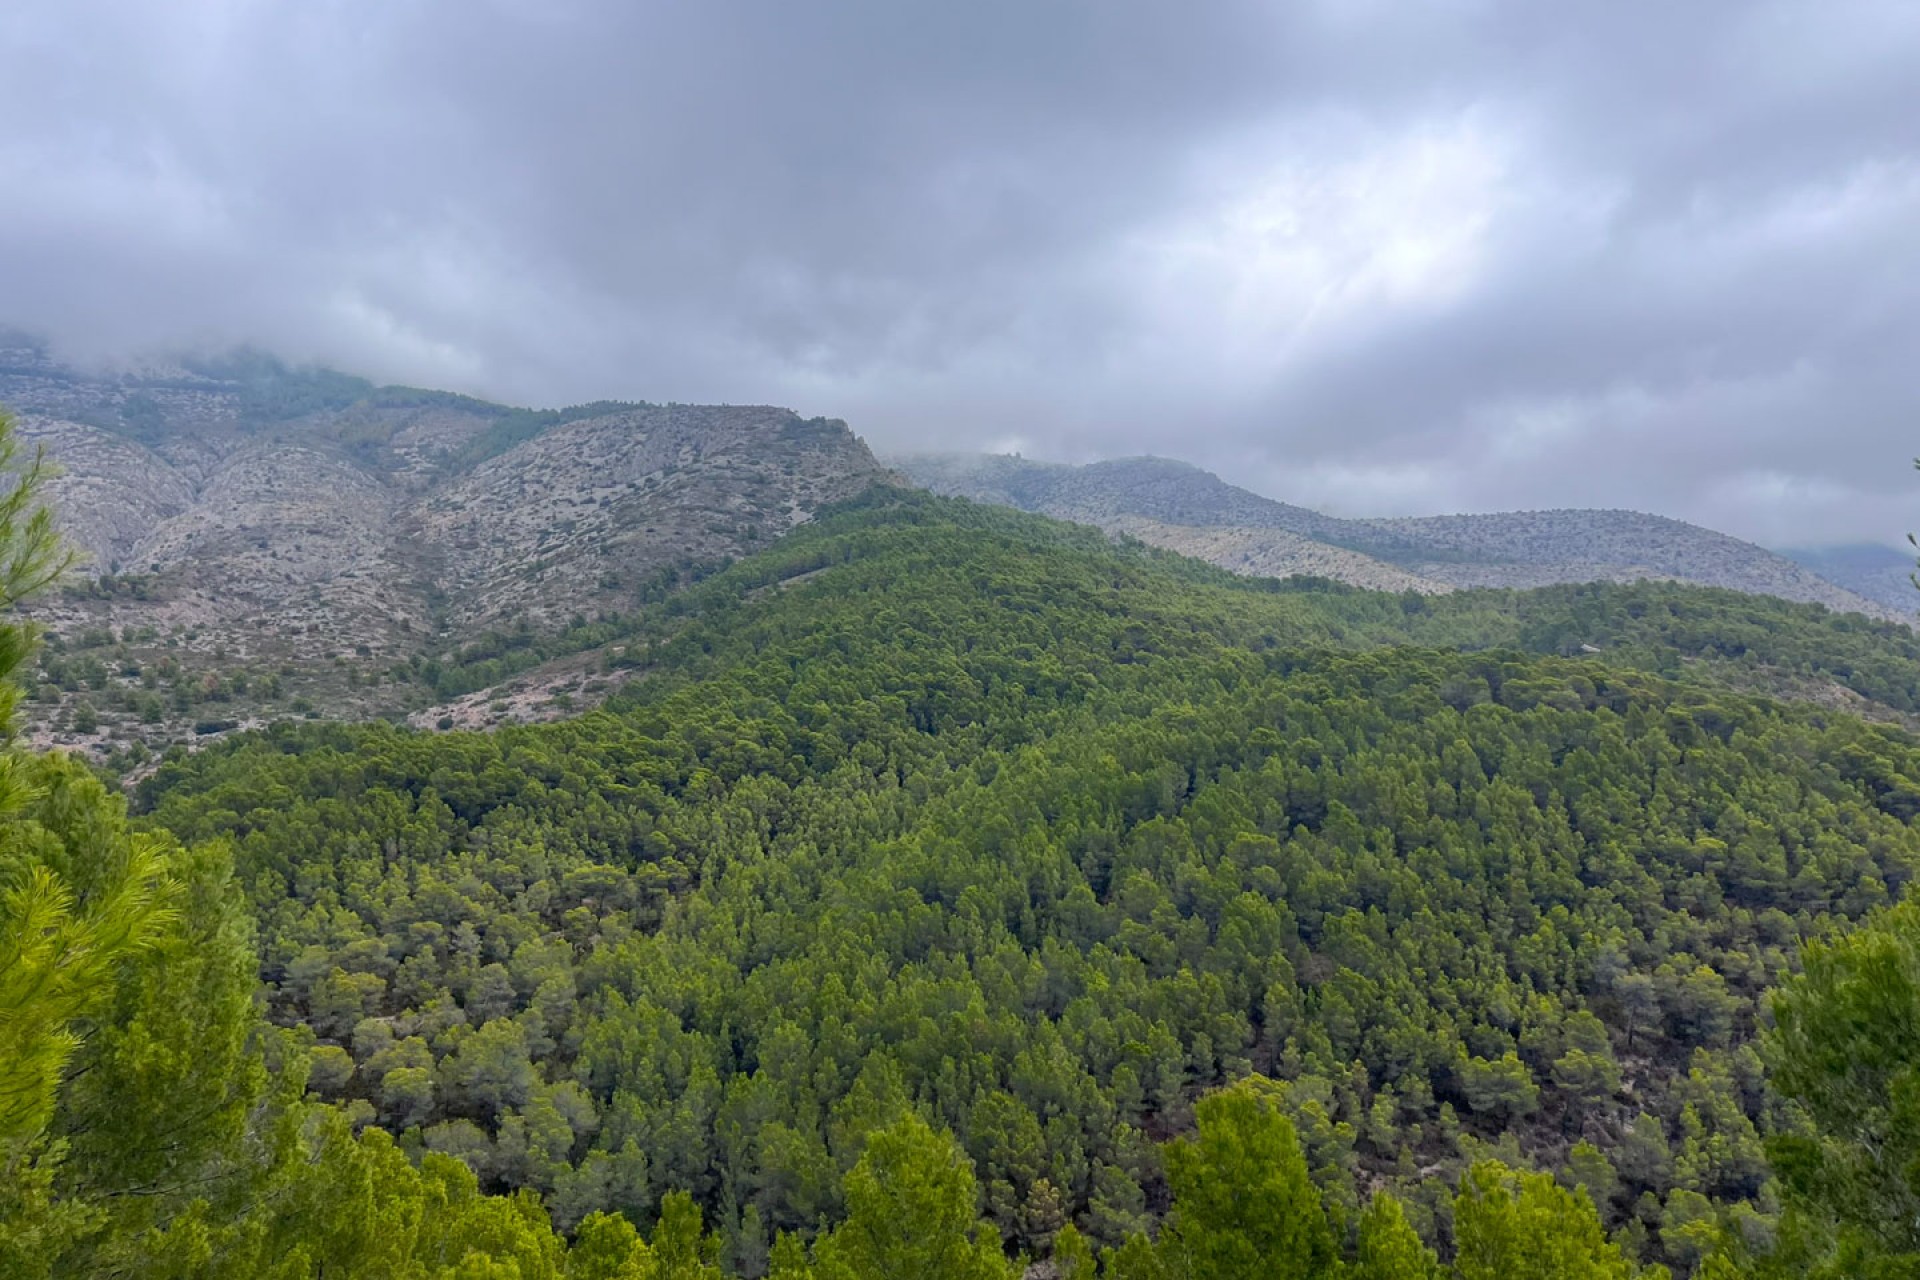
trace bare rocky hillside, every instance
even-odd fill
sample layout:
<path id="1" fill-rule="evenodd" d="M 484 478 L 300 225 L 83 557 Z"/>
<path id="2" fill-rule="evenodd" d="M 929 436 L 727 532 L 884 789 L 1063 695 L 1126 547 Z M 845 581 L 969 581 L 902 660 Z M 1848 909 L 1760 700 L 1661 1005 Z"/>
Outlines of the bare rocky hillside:
<path id="1" fill-rule="evenodd" d="M 1328 578 L 1371 590 L 1441 594 L 1455 589 L 1451 583 L 1422 576 L 1370 556 L 1280 529 L 1243 526 L 1198 526 L 1170 524 L 1140 516 L 1116 516 L 1093 522 L 1107 529 L 1250 576 L 1271 577 L 1306 576 Z"/>
<path id="2" fill-rule="evenodd" d="M 1792 559 L 1717 532 L 1663 517 L 1625 511 L 1564 510 L 1392 519 L 1345 519 L 1261 497 L 1196 467 L 1163 458 L 1134 458 L 1071 466 L 989 455 L 920 455 L 892 459 L 890 464 L 936 492 L 995 502 L 1121 532 L 1245 573 L 1275 576 L 1303 573 L 1332 577 L 1363 587 L 1434 592 L 1461 587 L 1532 587 L 1562 582 L 1668 579 L 1822 604 L 1836 610 L 1910 621 L 1913 614 L 1839 585 Z"/>
<path id="3" fill-rule="evenodd" d="M 300 705 L 338 714 L 382 714 L 415 702 L 421 661 L 494 635 L 546 631 L 633 609 L 669 579 L 747 553 L 886 474 L 846 425 L 764 406 L 605 404 L 536 413 L 437 392 L 377 387 L 339 374 L 291 371 L 258 357 L 96 376 L 61 367 L 28 341 L 0 342 L 0 405 L 17 415 L 24 440 L 44 446 L 62 472 L 50 488 L 56 514 L 84 561 L 65 589 L 38 601 L 31 611 L 50 634 L 41 687 L 27 718 L 37 736 L 74 745 L 170 741 L 189 728 L 211 733 Z"/>

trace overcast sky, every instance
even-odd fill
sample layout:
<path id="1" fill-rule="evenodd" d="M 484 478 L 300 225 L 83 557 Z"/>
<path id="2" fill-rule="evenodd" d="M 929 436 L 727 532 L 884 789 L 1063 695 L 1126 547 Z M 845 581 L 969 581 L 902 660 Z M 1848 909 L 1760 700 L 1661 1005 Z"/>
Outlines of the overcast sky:
<path id="1" fill-rule="evenodd" d="M 1267 494 L 1348 514 L 1618 505 L 1677 515 L 1772 544 L 1897 539 L 1920 518 L 1920 4 L 1913 1 L 1339 0 L 1271 5 L 1209 0 L 680 0 L 10 0 L 0 21 L 0 315 L 88 356 L 243 341 L 370 375 L 549 405 L 598 398 L 779 403 L 845 419 L 879 448 L 1006 448 L 1071 460 L 1149 452 L 1187 458 Z"/>

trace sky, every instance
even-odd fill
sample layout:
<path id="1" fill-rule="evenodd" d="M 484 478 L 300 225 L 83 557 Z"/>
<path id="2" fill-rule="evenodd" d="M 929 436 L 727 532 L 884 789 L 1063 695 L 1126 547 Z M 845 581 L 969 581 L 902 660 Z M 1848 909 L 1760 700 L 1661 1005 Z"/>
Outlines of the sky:
<path id="1" fill-rule="evenodd" d="M 1307 0 L 1279 5 L 1220 0 L 809 0 L 10 0 L 0 21 L 0 320 L 41 332 L 75 360 L 111 361 L 242 343 L 375 377 L 548 406 L 604 398 L 777 404 L 844 419 L 881 451 L 992 449 L 1071 461 L 1154 452 L 1198 463 L 1261 493 L 1347 515 L 1577 506 L 1623 507 L 1675 515 L 1775 546 L 1900 540 L 1920 513 L 1920 5 L 1910 0 Z"/>

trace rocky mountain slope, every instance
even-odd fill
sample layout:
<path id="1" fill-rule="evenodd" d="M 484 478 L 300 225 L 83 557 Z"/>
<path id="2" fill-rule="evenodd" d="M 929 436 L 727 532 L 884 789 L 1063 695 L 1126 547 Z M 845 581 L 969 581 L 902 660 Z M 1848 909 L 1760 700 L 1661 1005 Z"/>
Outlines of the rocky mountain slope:
<path id="1" fill-rule="evenodd" d="M 541 412 L 282 365 L 254 355 L 94 375 L 63 366 L 30 341 L 0 335 L 0 402 L 61 469 L 51 500 L 84 561 L 65 586 L 32 606 L 48 637 L 25 719 L 30 736 L 137 766 L 155 750 L 290 716 L 409 717 L 416 725 L 483 725 L 558 715 L 603 696 L 641 665 L 623 647 L 650 610 L 713 566 L 765 546 L 821 508 L 891 475 L 843 424 L 769 407 L 601 403 Z M 906 458 L 901 470 L 929 488 L 1104 527 L 1251 575 L 1329 577 L 1371 589 L 1439 593 L 1470 585 L 1523 586 L 1570 580 L 1676 578 L 1893 616 L 1896 610 L 1845 591 L 1811 569 L 1706 529 L 1624 512 L 1551 512 L 1404 520 L 1346 520 L 1263 498 L 1189 465 L 1139 458 L 1073 468 L 996 456 Z"/>
<path id="2" fill-rule="evenodd" d="M 212 731 L 276 710 L 259 692 L 361 715 L 390 710 L 423 661 L 502 632 L 546 631 L 633 608 L 668 579 L 748 552 L 886 474 L 846 425 L 773 407 L 607 404 L 536 413 L 437 392 L 377 387 L 332 373 L 292 371 L 255 356 L 101 376 L 62 367 L 29 341 L 0 342 L 0 404 L 17 415 L 24 440 L 45 447 L 62 472 L 50 487 L 53 507 L 84 560 L 67 589 L 35 604 L 35 618 L 51 632 L 36 731 L 92 746 L 114 730 L 157 744 L 189 724 Z"/>
<path id="3" fill-rule="evenodd" d="M 1345 519 L 1261 497 L 1191 465 L 1160 458 L 1132 458 L 1074 466 L 987 455 L 920 455 L 891 459 L 892 465 L 935 492 L 994 502 L 1122 532 L 1244 573 L 1315 573 L 1366 587 L 1434 592 L 1472 586 L 1530 587 L 1562 582 L 1668 579 L 1776 596 L 1884 618 L 1911 619 L 1912 611 L 1840 586 L 1807 566 L 1738 539 L 1676 520 L 1626 511 L 1564 510 L 1392 519 Z"/>
<path id="4" fill-rule="evenodd" d="M 1455 589 L 1451 583 L 1421 576 L 1380 559 L 1280 529 L 1245 526 L 1200 526 L 1171 524 L 1141 516 L 1124 515 L 1086 522 L 1250 576 L 1273 577 L 1306 576 L 1328 578 L 1371 590 L 1441 594 Z"/>

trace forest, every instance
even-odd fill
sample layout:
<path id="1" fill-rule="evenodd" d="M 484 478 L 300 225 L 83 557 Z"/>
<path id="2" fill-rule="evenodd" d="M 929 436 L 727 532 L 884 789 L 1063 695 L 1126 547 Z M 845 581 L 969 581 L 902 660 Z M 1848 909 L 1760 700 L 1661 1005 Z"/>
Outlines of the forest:
<path id="1" fill-rule="evenodd" d="M 607 707 L 563 722 L 473 734 L 292 721 L 170 757 L 124 797 L 76 760 L 11 747 L 0 761 L 0 1275 L 1037 1279 L 1920 1276 L 1920 914 L 1902 899 L 1920 861 L 1920 744 L 1898 723 L 1920 707 L 1913 634 L 1815 608 L 1661 584 L 1398 597 L 1303 581 L 1258 582 L 1047 520 L 883 487 L 678 592 L 654 592 L 594 641 L 634 675 Z M 56 554 L 20 462 L 0 514 L 0 598 L 34 588 Z M 17 620 L 0 630 L 0 668 L 25 673 L 33 639 Z"/>

